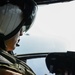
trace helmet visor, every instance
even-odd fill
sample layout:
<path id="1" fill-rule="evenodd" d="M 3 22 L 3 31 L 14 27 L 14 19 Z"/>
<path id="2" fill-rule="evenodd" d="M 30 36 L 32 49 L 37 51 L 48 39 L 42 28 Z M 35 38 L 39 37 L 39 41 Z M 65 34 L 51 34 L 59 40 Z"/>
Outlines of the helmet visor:
<path id="1" fill-rule="evenodd" d="M 36 6 L 34 11 L 32 11 L 32 13 L 28 18 L 27 20 L 22 20 L 24 21 L 23 30 L 23 31 L 27 32 L 25 31 L 29 31 L 28 30 L 32 25 L 36 16 L 36 12 L 37 8 Z"/>

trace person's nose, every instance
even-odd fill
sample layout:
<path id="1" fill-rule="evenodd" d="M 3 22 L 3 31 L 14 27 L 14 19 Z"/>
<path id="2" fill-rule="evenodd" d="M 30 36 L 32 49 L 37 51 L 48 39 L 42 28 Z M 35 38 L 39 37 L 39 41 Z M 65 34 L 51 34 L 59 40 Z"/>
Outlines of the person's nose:
<path id="1" fill-rule="evenodd" d="M 21 28 L 20 32 L 20 36 L 24 35 L 23 34 L 23 30 Z"/>

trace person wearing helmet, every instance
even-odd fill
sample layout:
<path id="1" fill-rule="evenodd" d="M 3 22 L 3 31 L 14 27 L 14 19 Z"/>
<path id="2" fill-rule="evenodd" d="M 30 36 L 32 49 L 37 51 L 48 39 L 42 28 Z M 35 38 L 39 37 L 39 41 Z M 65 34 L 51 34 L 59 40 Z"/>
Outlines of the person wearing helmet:
<path id="1" fill-rule="evenodd" d="M 35 2 L 32 0 L 0 0 L 0 75 L 35 75 L 35 74 L 32 70 L 27 64 L 22 61 L 18 59 L 11 53 L 16 47 L 17 46 L 20 39 L 20 36 L 22 36 L 24 31 L 26 32 L 31 26 L 32 23 L 35 17 L 36 13 L 37 6 L 36 2 Z"/>

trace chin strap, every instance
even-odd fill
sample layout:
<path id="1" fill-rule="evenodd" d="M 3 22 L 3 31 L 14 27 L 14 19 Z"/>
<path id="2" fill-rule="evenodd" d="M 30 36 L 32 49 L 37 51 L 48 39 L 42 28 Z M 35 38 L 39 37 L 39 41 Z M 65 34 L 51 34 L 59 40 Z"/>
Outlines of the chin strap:
<path id="1" fill-rule="evenodd" d="M 25 64 L 26 63 L 18 59 L 12 55 L 7 52 L 8 51 L 0 50 L 0 67 L 3 68 L 7 69 L 20 73 L 24 75 L 36 75 L 29 66 Z"/>

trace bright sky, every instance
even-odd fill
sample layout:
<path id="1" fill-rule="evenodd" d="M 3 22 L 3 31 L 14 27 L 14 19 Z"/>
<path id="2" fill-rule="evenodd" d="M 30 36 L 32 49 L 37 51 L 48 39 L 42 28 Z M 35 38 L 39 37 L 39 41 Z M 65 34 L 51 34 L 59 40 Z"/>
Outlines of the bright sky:
<path id="1" fill-rule="evenodd" d="M 38 21 L 35 21 L 35 26 L 32 27 L 36 30 L 34 31 L 33 29 L 31 30 L 30 31 L 31 34 L 38 35 L 44 35 L 45 38 L 45 36 L 49 38 L 51 37 L 53 38 L 57 38 L 66 42 L 66 41 L 69 42 L 69 43 L 71 47 L 70 47 L 72 50 L 75 49 L 75 9 L 74 11 L 75 7 L 75 1 L 71 2 L 70 2 L 54 4 L 45 6 L 41 6 L 38 8 L 38 12 L 36 13 L 38 13 L 36 19 Z"/>
<path id="2" fill-rule="evenodd" d="M 45 49 L 49 51 L 48 49 L 52 49 L 53 50 L 54 48 L 54 51 L 58 51 L 56 50 L 60 51 L 71 50 L 75 50 L 75 9 L 74 11 L 75 7 L 75 1 L 71 2 L 61 3 L 58 3 L 49 5 L 39 6 L 38 8 L 36 17 L 32 27 L 31 28 L 27 33 L 31 35 L 27 36 L 24 35 L 21 40 L 23 40 L 19 43 L 26 46 L 23 47 L 22 45 L 20 48 L 23 49 L 27 50 L 26 49 L 29 51 L 30 49 L 34 49 L 34 50 L 37 49 L 39 50 L 39 47 L 41 50 Z M 44 46 L 46 46 L 45 48 L 41 48 L 44 45 L 41 42 L 45 43 Z M 39 38 L 39 43 L 37 42 L 38 40 Z M 37 45 L 39 45 L 40 43 L 40 46 L 36 46 Z M 31 48 L 29 49 L 27 48 Z M 34 52 L 36 52 L 35 50 Z M 26 41 L 27 40 L 29 41 Z M 35 48 L 34 46 L 35 45 Z M 56 48 L 58 49 L 55 49 Z"/>

